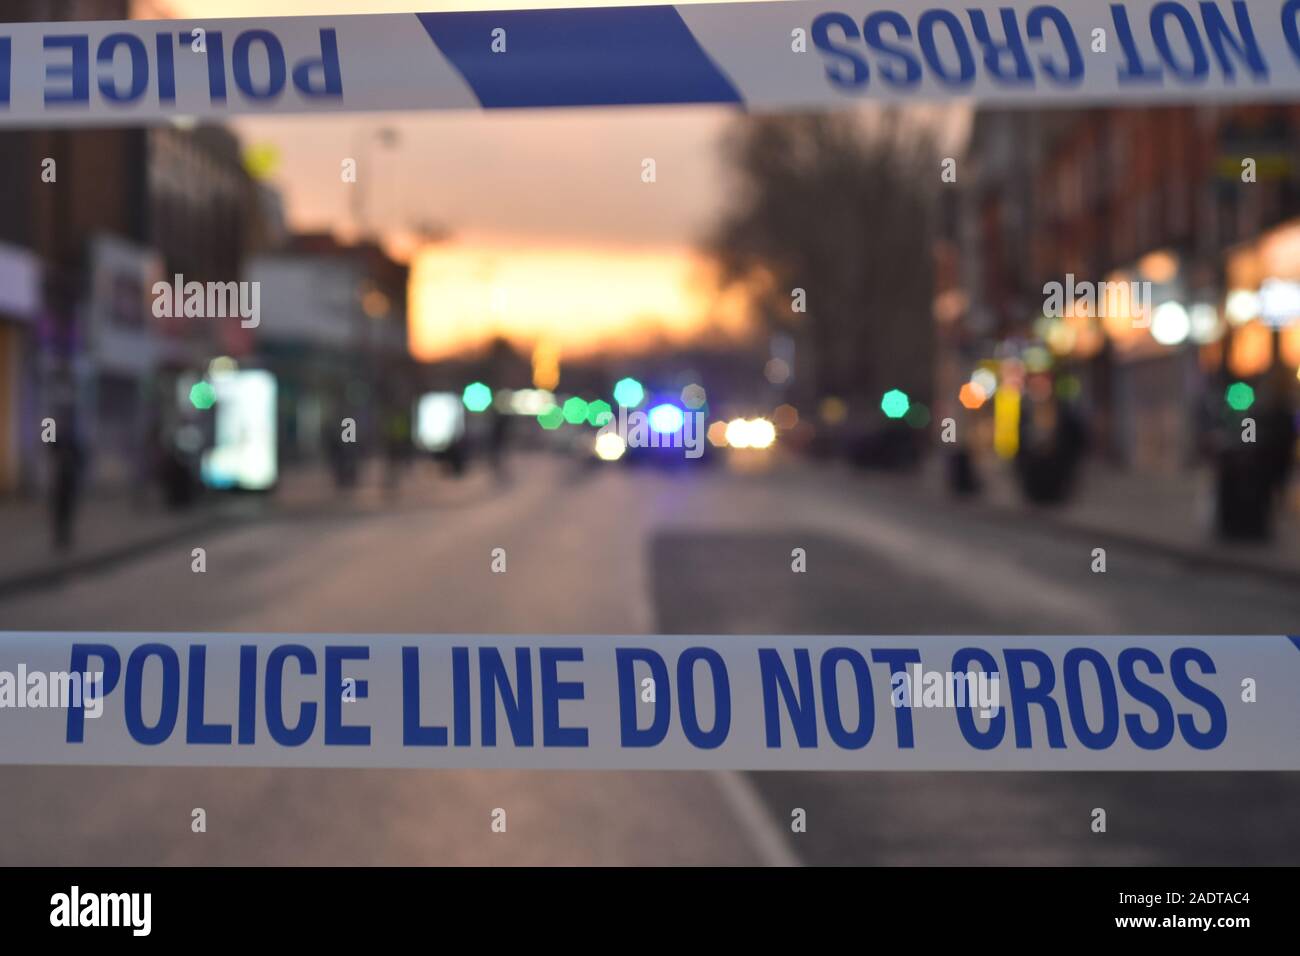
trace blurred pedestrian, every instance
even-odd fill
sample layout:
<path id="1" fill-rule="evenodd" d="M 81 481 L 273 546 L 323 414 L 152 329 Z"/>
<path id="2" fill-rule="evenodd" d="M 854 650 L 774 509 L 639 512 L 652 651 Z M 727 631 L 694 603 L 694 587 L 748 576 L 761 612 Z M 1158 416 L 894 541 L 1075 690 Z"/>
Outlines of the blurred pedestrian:
<path id="1" fill-rule="evenodd" d="M 151 416 L 145 428 L 136 456 L 132 496 L 133 503 L 137 510 L 145 508 L 150 502 L 155 484 L 161 482 L 163 473 L 165 450 L 165 441 L 163 425 L 160 416 Z"/>
<path id="2" fill-rule="evenodd" d="M 169 509 L 178 510 L 188 508 L 198 497 L 199 481 L 192 457 L 181 448 L 173 436 L 163 447 L 159 476 L 165 503 Z"/>
<path id="3" fill-rule="evenodd" d="M 81 479 L 83 457 L 72 410 L 66 408 L 55 417 L 60 424 L 60 430 L 50 447 L 52 458 L 50 485 L 50 513 L 53 546 L 61 552 L 73 547 L 75 518 Z"/>
<path id="4" fill-rule="evenodd" d="M 1268 536 L 1272 517 L 1272 493 L 1258 446 L 1242 442 L 1238 436 L 1234 436 L 1230 426 L 1216 458 L 1216 529 L 1222 538 L 1236 540 L 1262 540 Z"/>
<path id="5" fill-rule="evenodd" d="M 1261 386 L 1258 400 L 1246 412 L 1234 410 L 1220 403 L 1220 422 L 1216 443 L 1216 529 L 1223 538 L 1241 540 L 1265 540 L 1272 531 L 1275 509 L 1281 506 L 1292 466 L 1296 433 L 1290 391 L 1291 385 L 1285 368 L 1278 366 L 1271 371 Z"/>
<path id="6" fill-rule="evenodd" d="M 510 423 L 507 416 L 494 408 L 489 411 L 489 457 L 493 471 L 498 481 L 504 483 L 509 481 L 506 456 L 509 440 L 509 433 Z"/>
<path id="7" fill-rule="evenodd" d="M 332 475 L 337 489 L 344 492 L 351 491 L 358 483 L 360 470 L 359 451 L 355 438 L 355 432 L 349 433 L 343 428 L 337 428 L 325 423 L 322 427 L 324 435 Z M 327 423 L 333 420 L 333 416 L 325 418 Z"/>
<path id="8" fill-rule="evenodd" d="M 959 497 L 969 497 L 978 494 L 982 487 L 975 464 L 972 450 L 968 443 L 962 442 L 953 450 L 948 459 L 948 473 L 949 487 L 953 494 Z"/>
<path id="9" fill-rule="evenodd" d="M 384 436 L 385 472 L 384 482 L 386 491 L 390 494 L 396 494 L 402 477 L 410 462 L 412 446 L 410 413 L 401 408 L 390 409 L 385 421 Z"/>
<path id="10" fill-rule="evenodd" d="M 1257 423 L 1262 463 L 1270 490 L 1275 497 L 1285 495 L 1295 459 L 1296 424 L 1293 397 L 1294 379 L 1289 369 L 1279 363 L 1270 372 L 1262 387 L 1257 416 Z"/>
<path id="11" fill-rule="evenodd" d="M 1059 504 L 1067 500 L 1074 490 L 1087 444 L 1087 426 L 1080 412 L 1072 403 L 1055 399 L 1037 402 L 1025 398 L 1020 423 L 1019 448 L 1015 460 L 1016 470 L 1026 499 L 1039 504 Z"/>

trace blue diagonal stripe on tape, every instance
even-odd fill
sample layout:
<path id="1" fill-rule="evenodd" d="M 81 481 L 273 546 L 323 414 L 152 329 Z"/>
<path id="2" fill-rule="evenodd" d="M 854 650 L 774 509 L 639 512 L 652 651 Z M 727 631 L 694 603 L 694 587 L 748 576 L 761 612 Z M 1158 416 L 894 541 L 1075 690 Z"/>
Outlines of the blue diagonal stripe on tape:
<path id="1" fill-rule="evenodd" d="M 658 6 L 473 13 L 422 13 L 417 15 L 435 44 L 463 76 L 484 108 L 677 103 L 740 103 L 741 95 L 706 54 L 673 6 Z M 494 29 L 505 29 L 505 52 L 492 52 Z"/>

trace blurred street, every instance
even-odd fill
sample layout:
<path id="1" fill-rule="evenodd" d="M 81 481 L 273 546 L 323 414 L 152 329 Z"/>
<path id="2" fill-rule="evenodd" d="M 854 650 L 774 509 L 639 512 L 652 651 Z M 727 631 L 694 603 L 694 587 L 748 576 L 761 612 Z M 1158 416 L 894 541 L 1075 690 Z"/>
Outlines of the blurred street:
<path id="1" fill-rule="evenodd" d="M 0 287 L 0 641 L 25 631 L 306 634 L 692 634 L 739 642 L 760 635 L 1297 635 L 1300 620 L 1300 107 L 1264 87 L 1235 86 L 1231 97 L 1146 102 L 1146 83 L 1113 100 L 982 100 L 868 102 L 843 83 L 857 55 L 822 45 L 834 109 L 732 110 L 730 97 L 609 99 L 606 109 L 368 110 L 353 84 L 373 68 L 323 27 L 306 60 L 288 20 L 238 33 L 199 70 L 179 22 L 229 16 L 229 0 L 7 0 L 5 18 L 24 27 L 59 20 L 54 51 L 0 36 L 0 94 L 50 105 L 49 123 L 0 130 Z M 1295 864 L 1300 858 L 1300 763 L 1247 757 L 1240 765 L 1295 768 L 1245 773 L 719 772 L 710 747 L 690 752 L 708 772 L 334 770 L 0 765 L 0 864 L 1052 864 Z M 74 92 L 132 90 L 144 55 L 114 53 L 124 34 L 63 36 L 89 18 L 132 20 L 158 57 L 159 113 L 134 113 L 115 97 L 100 118 L 70 107 Z M 65 723 L 32 725 L 0 714 L 3 759 L 80 759 Z M 164 50 L 214 98 L 229 49 L 233 97 L 208 114 L 162 94 Z M 602 69 L 636 71 L 615 46 L 582 40 L 555 76 L 568 89 L 592 49 Z M 280 115 L 257 89 L 313 80 L 306 115 Z M 261 0 L 259 16 L 323 15 L 318 0 Z M 801 82 L 810 58 L 782 55 L 762 82 Z M 817 19 L 874 50 L 871 29 L 825 11 Z M 1218 59 L 1245 54 L 1228 27 L 1205 24 Z M 123 747 L 158 762 L 154 743 L 123 727 Z M 516 32 L 511 47 L 530 70 L 547 58 Z M 694 83 L 676 60 L 649 80 Z M 1093 808 L 1106 809 L 1107 832 L 1091 832 Z M 1288 744 L 1284 719 L 1258 723 Z M 191 832 L 193 809 L 205 809 L 207 832 Z"/>
<path id="2" fill-rule="evenodd" d="M 182 535 L 143 555 L 0 600 L 0 629 L 60 630 L 765 634 L 769 633 L 1281 633 L 1296 628 L 1300 589 L 1278 577 L 1204 568 L 1118 539 L 993 515 L 931 495 L 914 482 L 777 460 L 750 474 L 723 467 L 668 472 L 586 462 L 556 455 L 516 454 L 500 492 L 445 502 L 410 487 L 388 508 L 290 511 Z M 44 768 L 0 768 L 0 864 L 432 864 L 740 864 L 755 863 L 1232 864 L 1289 862 L 1300 852 L 1300 774 L 762 774 Z M 1109 833 L 1091 834 L 1087 815 L 1098 805 L 1109 813 Z M 508 833 L 492 834 L 488 815 L 498 806 L 509 812 Z M 1107 574 L 1089 571 L 1093 547 L 1108 548 Z M 807 809 L 808 833 L 789 833 L 790 811 Z M 807 550 L 807 574 L 790 573 L 791 548 Z M 190 550 L 207 548 L 207 573 L 191 573 Z M 208 833 L 189 831 L 193 807 L 207 810 Z M 508 573 L 491 573 L 490 552 L 506 548 Z"/>

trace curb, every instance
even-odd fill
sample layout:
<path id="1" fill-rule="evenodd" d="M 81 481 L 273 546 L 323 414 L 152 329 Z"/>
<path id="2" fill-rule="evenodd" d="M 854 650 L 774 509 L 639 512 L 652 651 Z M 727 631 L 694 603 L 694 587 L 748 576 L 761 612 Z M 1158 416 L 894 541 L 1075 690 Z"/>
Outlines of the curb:
<path id="1" fill-rule="evenodd" d="M 477 503 L 482 496 L 475 496 L 467 502 L 432 502 L 398 501 L 378 507 L 356 506 L 339 510 L 336 502 L 324 501 L 276 502 L 262 512 L 254 513 L 232 506 L 232 502 L 215 502 L 209 510 L 195 515 L 194 519 L 123 543 L 117 546 L 54 561 L 7 576 L 0 576 L 0 600 L 18 592 L 41 589 L 56 586 L 77 576 L 102 570 L 116 562 L 142 556 L 193 533 L 234 530 L 254 523 L 319 519 L 323 517 L 342 518 L 363 518 L 383 514 L 395 514 L 439 509 Z"/>
<path id="2" fill-rule="evenodd" d="M 1300 568 L 1280 567 L 1263 559 L 1232 557 L 1212 550 L 1215 542 L 1209 539 L 1204 547 L 1189 547 L 1121 529 L 1089 524 L 1045 509 L 1028 509 L 974 500 L 973 504 L 984 516 L 1014 519 L 1033 519 L 1075 536 L 1089 535 L 1117 541 L 1125 545 L 1157 554 L 1190 566 L 1268 577 L 1282 583 L 1300 585 Z M 953 507 L 964 508 L 965 504 L 945 496 L 944 501 Z M 1230 549 L 1237 546 L 1225 543 L 1221 547 Z"/>
<path id="3" fill-rule="evenodd" d="M 1233 573 L 1252 575 L 1288 585 L 1300 585 L 1300 565 L 1278 566 L 1270 556 L 1250 554 L 1237 550 L 1251 545 L 1216 541 L 1207 530 L 1203 546 L 1187 546 L 1121 528 L 1090 524 L 1045 507 L 1037 508 L 992 501 L 981 495 L 959 498 L 938 487 L 922 482 L 876 484 L 869 472 L 859 472 L 859 480 L 875 487 L 887 487 L 892 492 L 917 502 L 928 502 L 932 505 L 989 521 L 1008 521 L 1031 527 L 1037 524 L 1065 534 L 1107 539 L 1193 567 L 1209 568 Z"/>

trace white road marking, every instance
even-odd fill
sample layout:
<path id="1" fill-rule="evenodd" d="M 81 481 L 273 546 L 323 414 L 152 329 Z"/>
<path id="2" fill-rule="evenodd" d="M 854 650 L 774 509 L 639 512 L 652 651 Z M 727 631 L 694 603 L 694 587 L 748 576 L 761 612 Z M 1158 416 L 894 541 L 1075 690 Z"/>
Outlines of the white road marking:
<path id="1" fill-rule="evenodd" d="M 715 771 L 710 774 L 764 866 L 776 867 L 798 867 L 802 864 L 785 834 L 762 801 L 752 781 L 746 774 L 736 771 Z"/>

